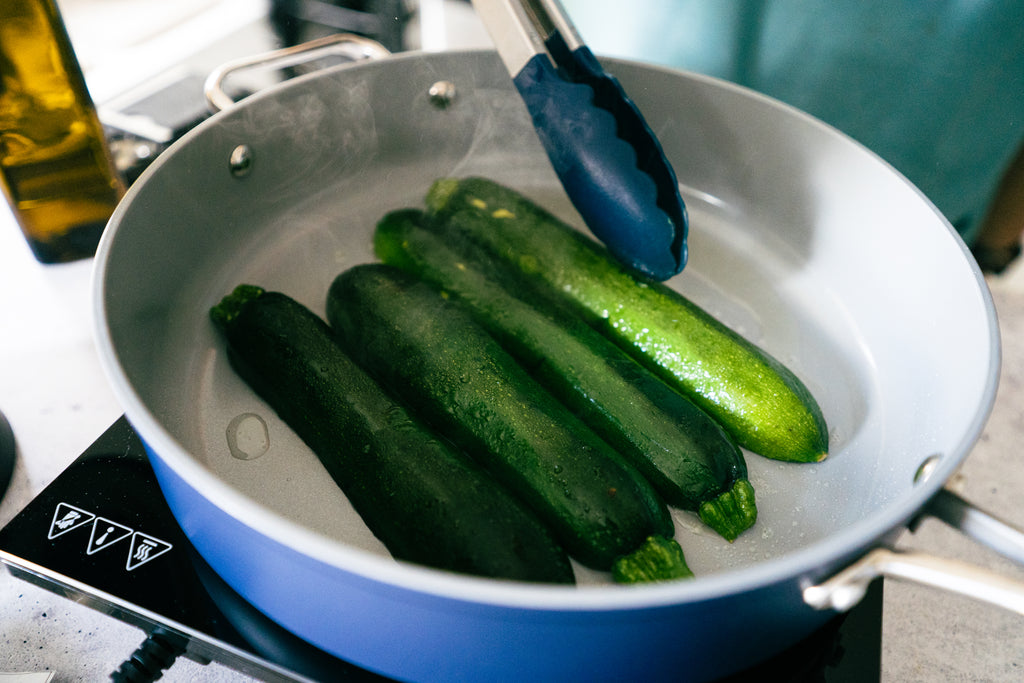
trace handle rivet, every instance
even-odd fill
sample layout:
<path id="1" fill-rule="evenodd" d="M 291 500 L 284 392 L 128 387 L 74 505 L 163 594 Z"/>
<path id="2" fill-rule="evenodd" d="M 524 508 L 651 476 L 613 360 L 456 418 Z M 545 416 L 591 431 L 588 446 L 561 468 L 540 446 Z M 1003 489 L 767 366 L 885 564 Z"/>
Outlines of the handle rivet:
<path id="1" fill-rule="evenodd" d="M 229 161 L 230 172 L 234 177 L 239 178 L 246 176 L 251 172 L 254 161 L 253 154 L 250 148 L 246 145 L 239 145 L 232 150 Z"/>
<path id="2" fill-rule="evenodd" d="M 915 483 L 920 483 L 926 481 L 931 475 L 940 462 L 941 458 L 941 454 L 933 454 L 925 459 L 918 468 L 915 473 L 914 480 Z"/>
<path id="3" fill-rule="evenodd" d="M 442 109 L 447 107 L 455 100 L 457 92 L 455 84 L 449 81 L 442 80 L 435 83 L 428 89 L 428 95 L 432 104 L 436 107 Z"/>

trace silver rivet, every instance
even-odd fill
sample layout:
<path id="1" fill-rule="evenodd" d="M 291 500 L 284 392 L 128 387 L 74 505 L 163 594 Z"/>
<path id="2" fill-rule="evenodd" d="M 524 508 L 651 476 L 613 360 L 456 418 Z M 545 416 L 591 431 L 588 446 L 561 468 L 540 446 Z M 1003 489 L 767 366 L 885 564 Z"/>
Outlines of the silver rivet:
<path id="1" fill-rule="evenodd" d="M 453 102 L 456 96 L 456 88 L 453 82 L 447 81 L 438 81 L 429 88 L 428 93 L 431 103 L 439 108 L 445 108 Z"/>
<path id="2" fill-rule="evenodd" d="M 914 482 L 918 483 L 926 481 L 931 475 L 941 460 L 941 455 L 937 454 L 934 454 L 925 459 L 921 464 L 917 470 L 914 477 Z"/>
<path id="3" fill-rule="evenodd" d="M 246 145 L 239 145 L 232 150 L 229 161 L 230 170 L 232 175 L 237 178 L 243 177 L 247 175 L 251 172 L 254 161 L 251 149 Z"/>

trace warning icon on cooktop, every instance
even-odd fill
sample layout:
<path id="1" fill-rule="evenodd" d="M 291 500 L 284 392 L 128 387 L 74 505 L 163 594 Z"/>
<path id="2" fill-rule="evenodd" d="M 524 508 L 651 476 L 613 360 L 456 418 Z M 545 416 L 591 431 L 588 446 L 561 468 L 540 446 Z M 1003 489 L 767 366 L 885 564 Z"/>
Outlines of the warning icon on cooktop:
<path id="1" fill-rule="evenodd" d="M 97 517 L 93 524 L 89 542 L 87 549 L 87 554 L 91 555 L 107 548 L 128 537 L 133 533 L 133 529 L 108 519 L 101 517 Z"/>
<path id="2" fill-rule="evenodd" d="M 92 521 L 96 516 L 92 513 L 67 503 L 61 502 L 56 509 L 50 527 L 48 534 L 48 539 L 53 539 L 68 532 Z"/>
<path id="3" fill-rule="evenodd" d="M 171 544 L 141 532 L 135 532 L 132 538 L 131 548 L 126 566 L 126 570 L 130 571 L 169 551 L 172 547 Z"/>

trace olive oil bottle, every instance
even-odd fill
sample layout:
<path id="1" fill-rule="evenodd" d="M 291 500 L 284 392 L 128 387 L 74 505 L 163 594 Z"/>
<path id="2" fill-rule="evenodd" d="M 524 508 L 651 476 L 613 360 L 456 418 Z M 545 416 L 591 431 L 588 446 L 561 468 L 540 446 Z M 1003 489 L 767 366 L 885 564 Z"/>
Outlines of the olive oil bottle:
<path id="1" fill-rule="evenodd" d="M 43 263 L 63 262 L 93 256 L 101 232 L 125 190 L 108 153 L 105 137 L 55 0 L 1 0 L 0 5 L 0 168 L 4 193 L 36 258 Z"/>

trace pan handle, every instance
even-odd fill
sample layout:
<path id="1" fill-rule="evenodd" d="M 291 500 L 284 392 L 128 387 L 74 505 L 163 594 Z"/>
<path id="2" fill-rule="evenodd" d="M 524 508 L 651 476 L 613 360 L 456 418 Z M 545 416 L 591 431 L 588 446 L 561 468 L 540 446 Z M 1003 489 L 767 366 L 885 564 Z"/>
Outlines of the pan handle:
<path id="1" fill-rule="evenodd" d="M 876 548 L 848 567 L 822 583 L 804 588 L 803 597 L 807 604 L 817 609 L 849 610 L 862 599 L 871 581 L 880 577 L 905 580 L 940 588 L 998 606 L 1024 615 L 1024 583 L 1008 578 L 964 562 L 915 552 L 899 552 L 884 548 Z"/>
<path id="2" fill-rule="evenodd" d="M 969 502 L 947 488 L 942 488 L 932 499 L 925 508 L 924 513 L 946 523 L 971 538 L 1023 566 L 1024 566 L 1024 532 L 986 512 Z"/>
<path id="3" fill-rule="evenodd" d="M 223 110 L 235 104 L 235 100 L 224 91 L 223 84 L 228 76 L 237 72 L 257 68 L 275 68 L 282 69 L 309 62 L 329 56 L 340 56 L 356 61 L 382 58 L 391 54 L 389 50 L 376 41 L 352 34 L 344 33 L 327 36 L 294 46 L 233 60 L 222 65 L 209 74 L 204 85 L 204 93 L 211 111 L 216 112 Z"/>
<path id="4" fill-rule="evenodd" d="M 1024 583 L 964 562 L 915 552 L 900 552 L 884 548 L 877 548 L 831 578 L 817 585 L 804 588 L 803 597 L 807 604 L 818 609 L 848 610 L 860 601 L 872 580 L 881 577 L 911 581 L 940 588 L 998 606 L 1024 615 Z M 931 516 L 952 526 L 974 540 L 1024 566 L 1024 532 L 971 504 L 947 488 L 942 488 L 927 505 L 921 515 Z M 909 528 L 915 528 L 920 516 Z"/>

